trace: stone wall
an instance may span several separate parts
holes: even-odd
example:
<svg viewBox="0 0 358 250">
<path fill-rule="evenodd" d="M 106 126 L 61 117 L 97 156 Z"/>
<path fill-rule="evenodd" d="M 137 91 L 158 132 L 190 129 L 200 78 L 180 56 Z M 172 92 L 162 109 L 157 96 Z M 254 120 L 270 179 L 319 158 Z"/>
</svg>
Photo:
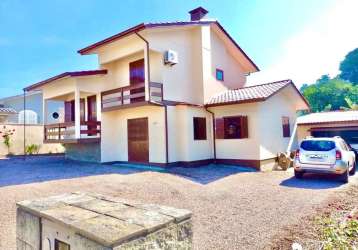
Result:
<svg viewBox="0 0 358 250">
<path fill-rule="evenodd" d="M 83 161 L 90 162 L 100 162 L 101 160 L 101 154 L 100 143 L 86 143 L 80 144 L 82 143 L 78 143 L 76 144 L 66 144 L 64 145 L 66 150 L 66 157 L 73 160 Z"/>
<path fill-rule="evenodd" d="M 17 250 L 24 250 L 33 249 L 35 250 L 40 249 L 40 241 L 41 237 L 40 224 L 40 218 L 24 211 L 23 210 L 18 208 L 17 211 L 17 227 L 16 225 L 17 235 L 16 239 L 17 245 Z"/>
<path fill-rule="evenodd" d="M 173 223 L 172 225 L 168 227 L 148 235 L 126 243 L 114 248 L 114 250 L 138 250 L 145 249 L 149 250 L 160 249 L 164 249 L 187 250 L 192 249 L 192 238 L 193 234 L 192 229 L 192 224 L 191 220 L 187 220 L 178 224 Z"/>
<path fill-rule="evenodd" d="M 173 249 L 180 250 L 191 250 L 193 238 L 191 211 L 152 204 L 147 204 L 126 200 L 118 197 L 76 192 L 39 199 L 17 202 L 17 250 L 52 250 L 58 241 L 72 249 L 79 250 L 155 250 Z"/>
</svg>

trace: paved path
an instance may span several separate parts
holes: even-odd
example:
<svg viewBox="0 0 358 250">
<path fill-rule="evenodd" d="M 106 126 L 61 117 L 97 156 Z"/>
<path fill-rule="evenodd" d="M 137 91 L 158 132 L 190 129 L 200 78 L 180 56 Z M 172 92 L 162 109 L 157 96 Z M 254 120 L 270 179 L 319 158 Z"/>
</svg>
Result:
<svg viewBox="0 0 358 250">
<path fill-rule="evenodd" d="M 107 166 L 67 161 L 59 157 L 24 160 L 18 159 L 0 160 L 0 192 L 1 196 L 0 207 L 0 249 L 9 250 L 15 249 L 15 240 L 16 230 L 15 226 L 16 202 L 23 200 L 74 191 L 94 192 L 118 196 L 143 202 L 150 202 L 192 210 L 194 214 L 194 249 L 262 249 L 271 238 L 275 234 L 285 225 L 298 222 L 301 216 L 310 212 L 330 195 L 336 191 L 347 186 L 332 178 L 324 178 L 310 175 L 303 180 L 294 180 L 292 172 L 271 172 L 263 173 L 250 171 L 244 168 L 217 166 L 210 166 L 202 168 L 192 169 L 176 168 L 167 173 L 158 168 L 151 171 L 146 169 L 115 166 Z M 351 183 L 356 183 L 356 176 Z"/>
</svg>

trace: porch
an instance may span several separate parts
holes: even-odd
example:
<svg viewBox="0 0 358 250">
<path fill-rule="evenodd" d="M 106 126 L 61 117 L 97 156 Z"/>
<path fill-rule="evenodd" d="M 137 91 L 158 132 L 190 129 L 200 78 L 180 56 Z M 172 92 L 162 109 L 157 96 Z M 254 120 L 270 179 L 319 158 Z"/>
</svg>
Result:
<svg viewBox="0 0 358 250">
<path fill-rule="evenodd" d="M 80 134 L 80 138 L 76 138 L 75 133 L 76 133 L 75 126 L 75 122 L 67 122 L 54 124 L 44 125 L 44 143 L 91 143 L 100 141 L 101 127 L 101 121 L 82 121 L 81 124 Z"/>
<path fill-rule="evenodd" d="M 140 106 L 151 103 L 161 103 L 163 100 L 163 84 L 155 82 L 150 82 L 148 85 L 148 93 L 149 99 L 147 102 L 146 98 L 145 83 L 139 83 L 102 92 L 101 95 L 101 108 L 102 112 L 120 109 L 122 108 Z"/>
<path fill-rule="evenodd" d="M 43 106 L 44 112 L 44 143 L 61 143 L 65 144 L 84 143 L 96 143 L 100 142 L 101 136 L 101 124 L 100 99 L 100 95 L 98 94 L 85 91 L 80 91 L 76 88 L 75 91 L 59 96 L 55 96 L 48 99 L 44 99 Z M 53 101 L 63 103 L 63 108 L 59 113 L 55 112 L 54 113 L 48 112 Z"/>
</svg>

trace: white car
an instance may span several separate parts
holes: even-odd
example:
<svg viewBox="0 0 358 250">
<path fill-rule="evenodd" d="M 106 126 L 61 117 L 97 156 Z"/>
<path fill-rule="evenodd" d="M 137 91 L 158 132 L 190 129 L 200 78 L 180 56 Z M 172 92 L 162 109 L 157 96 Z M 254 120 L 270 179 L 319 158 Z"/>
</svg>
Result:
<svg viewBox="0 0 358 250">
<path fill-rule="evenodd" d="M 327 173 L 340 175 L 341 180 L 346 184 L 349 180 L 349 175 L 353 175 L 355 173 L 356 165 L 356 159 L 355 152 L 351 148 L 341 137 L 325 138 L 318 138 L 308 137 L 302 141 L 299 148 L 296 152 L 294 164 L 294 172 L 296 178 L 302 178 L 304 173 Z"/>
</svg>

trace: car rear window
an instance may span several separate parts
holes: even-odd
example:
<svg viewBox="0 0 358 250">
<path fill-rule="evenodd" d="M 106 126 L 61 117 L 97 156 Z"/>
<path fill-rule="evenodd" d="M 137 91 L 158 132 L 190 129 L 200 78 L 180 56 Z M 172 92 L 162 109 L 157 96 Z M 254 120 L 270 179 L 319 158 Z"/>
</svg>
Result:
<svg viewBox="0 0 358 250">
<path fill-rule="evenodd" d="M 335 148 L 335 142 L 322 140 L 323 141 L 317 140 L 306 140 L 301 143 L 301 148 L 307 151 L 329 151 Z"/>
</svg>

